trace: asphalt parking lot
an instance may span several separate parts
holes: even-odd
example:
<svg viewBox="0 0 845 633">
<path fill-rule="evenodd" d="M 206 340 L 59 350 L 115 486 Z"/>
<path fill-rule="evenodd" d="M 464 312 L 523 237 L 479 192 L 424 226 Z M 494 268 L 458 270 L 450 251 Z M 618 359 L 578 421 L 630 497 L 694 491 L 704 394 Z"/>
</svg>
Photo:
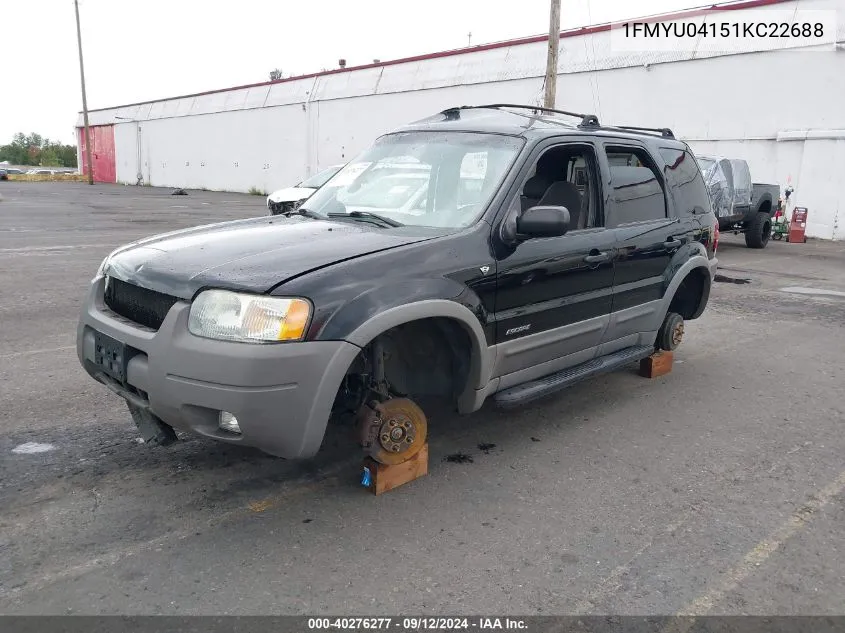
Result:
<svg viewBox="0 0 845 633">
<path fill-rule="evenodd" d="M 655 381 L 639 377 L 632 368 L 585 383 L 520 411 L 500 411 L 489 404 L 468 418 L 442 413 L 431 416 L 431 475 L 377 499 L 358 485 L 359 456 L 342 428 L 332 428 L 320 454 L 308 462 L 290 462 L 192 437 L 164 450 L 141 445 L 123 403 L 79 368 L 74 346 L 77 315 L 87 282 L 104 256 L 116 246 L 151 233 L 263 213 L 263 197 L 206 192 L 174 197 L 169 190 L 70 183 L 0 183 L 0 570 L 0 613 L 77 614 L 676 614 L 841 614 L 845 583 L 845 335 L 845 243 L 770 244 L 763 252 L 746 249 L 742 237 L 722 236 L 720 275 L 704 317 L 689 324 L 672 373 Z M 49 444 L 52 449 L 42 453 L 13 452 L 28 443 Z M 473 461 L 453 464 L 443 458 L 459 450 Z"/>
</svg>

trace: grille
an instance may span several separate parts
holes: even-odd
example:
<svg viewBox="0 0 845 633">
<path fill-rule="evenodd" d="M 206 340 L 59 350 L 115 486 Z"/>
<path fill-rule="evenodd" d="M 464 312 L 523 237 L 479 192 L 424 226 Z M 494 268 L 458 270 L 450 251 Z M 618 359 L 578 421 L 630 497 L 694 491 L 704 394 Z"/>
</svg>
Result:
<svg viewBox="0 0 845 633">
<path fill-rule="evenodd" d="M 274 202 L 270 201 L 270 211 L 272 215 L 281 215 L 294 213 L 303 201 L 283 202 Z"/>
<path fill-rule="evenodd" d="M 155 330 L 159 328 L 168 312 L 178 299 L 174 297 L 127 283 L 113 278 L 108 278 L 104 295 L 105 304 L 117 314 L 134 322 Z"/>
</svg>

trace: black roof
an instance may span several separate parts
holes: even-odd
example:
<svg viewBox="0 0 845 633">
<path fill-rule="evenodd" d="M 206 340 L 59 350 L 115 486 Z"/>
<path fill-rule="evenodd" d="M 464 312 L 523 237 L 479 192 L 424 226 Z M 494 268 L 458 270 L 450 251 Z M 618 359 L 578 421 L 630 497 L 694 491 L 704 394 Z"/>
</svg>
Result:
<svg viewBox="0 0 845 633">
<path fill-rule="evenodd" d="M 682 146 L 681 142 L 675 140 L 674 134 L 667 128 L 621 127 L 602 126 L 595 115 L 546 109 L 529 105 L 505 104 L 455 107 L 402 127 L 399 131 L 466 131 L 501 134 L 531 138 L 540 138 L 568 132 L 574 134 L 594 134 L 617 138 L 637 138 L 649 137 L 669 142 L 673 145 Z"/>
</svg>

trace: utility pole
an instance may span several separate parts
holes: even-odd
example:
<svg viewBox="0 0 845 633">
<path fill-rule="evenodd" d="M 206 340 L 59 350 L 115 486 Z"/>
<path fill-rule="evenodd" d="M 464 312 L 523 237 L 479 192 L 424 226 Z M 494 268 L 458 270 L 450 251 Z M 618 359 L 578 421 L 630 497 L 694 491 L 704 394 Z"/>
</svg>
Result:
<svg viewBox="0 0 845 633">
<path fill-rule="evenodd" d="M 78 46 L 83 110 L 84 132 L 86 158 L 88 169 L 88 185 L 94 185 L 93 175 L 92 152 L 91 148 L 89 124 L 83 59 L 79 13 L 78 4 L 78 0 L 74 0 Z"/>
<path fill-rule="evenodd" d="M 549 108 L 555 108 L 556 92 L 556 84 L 558 64 L 558 54 L 560 43 L 560 24 L 561 0 L 551 0 L 550 7 L 550 19 L 547 64 L 545 82 L 544 107 Z"/>
</svg>

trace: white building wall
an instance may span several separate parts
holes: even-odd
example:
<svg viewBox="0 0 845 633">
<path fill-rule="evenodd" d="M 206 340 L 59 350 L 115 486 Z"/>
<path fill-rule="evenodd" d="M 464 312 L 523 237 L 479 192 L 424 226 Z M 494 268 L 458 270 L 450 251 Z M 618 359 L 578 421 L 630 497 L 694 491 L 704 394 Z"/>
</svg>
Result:
<svg viewBox="0 0 845 633">
<path fill-rule="evenodd" d="M 115 123 L 118 182 L 136 183 L 139 166 L 145 184 L 243 191 L 255 188 L 267 191 L 292 184 L 328 165 L 347 161 L 379 135 L 450 106 L 496 102 L 540 103 L 546 44 L 540 41 L 316 76 L 208 94 L 91 112 L 91 124 Z M 694 52 L 620 54 L 611 49 L 611 33 L 603 32 L 562 38 L 558 86 L 558 108 L 596 113 L 603 123 L 670 127 L 699 153 L 724 154 L 749 160 L 754 181 L 793 185 L 795 204 L 809 208 L 808 236 L 845 239 L 845 223 L 838 219 L 845 211 L 838 194 L 837 174 L 845 174 L 845 49 L 789 50 L 724 54 L 703 47 Z M 845 0 L 791 0 L 768 7 L 730 11 L 730 21 L 765 21 L 768 9 L 834 9 L 839 15 L 837 41 L 845 42 Z M 727 15 L 723 12 L 689 19 L 698 23 Z"/>
<path fill-rule="evenodd" d="M 141 123 L 141 163 L 144 182 L 152 185 L 239 191 L 247 191 L 252 188 L 267 190 L 302 176 L 306 151 L 306 117 L 300 106 L 293 105 L 153 120 Z M 116 152 L 118 156 L 117 182 L 134 182 L 137 169 L 137 144 L 133 136 L 116 135 Z M 128 152 L 134 159 L 126 167 L 122 158 Z"/>
<path fill-rule="evenodd" d="M 114 125 L 115 155 L 117 182 L 135 184 L 137 180 L 138 168 L 137 152 L 140 123 Z"/>
</svg>

